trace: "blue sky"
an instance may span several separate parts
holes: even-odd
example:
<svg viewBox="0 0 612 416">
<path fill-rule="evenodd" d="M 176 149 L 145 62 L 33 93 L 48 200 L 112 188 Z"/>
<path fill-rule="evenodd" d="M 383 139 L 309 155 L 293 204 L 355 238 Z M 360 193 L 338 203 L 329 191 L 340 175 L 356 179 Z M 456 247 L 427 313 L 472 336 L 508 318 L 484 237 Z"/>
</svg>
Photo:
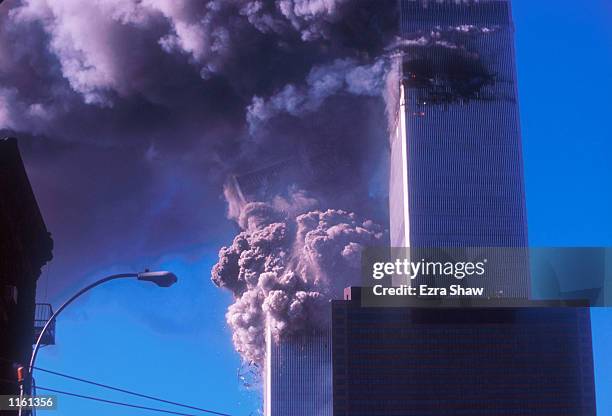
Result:
<svg viewBox="0 0 612 416">
<path fill-rule="evenodd" d="M 38 360 L 38 366 L 129 389 L 174 401 L 237 415 L 248 415 L 257 408 L 259 400 L 258 393 L 248 391 L 239 385 L 237 371 L 240 361 L 231 344 L 231 334 L 225 325 L 224 314 L 231 297 L 213 286 L 208 279 L 210 269 L 216 260 L 216 251 L 210 249 L 210 255 L 203 257 L 199 247 L 193 257 L 188 253 L 152 263 L 152 267 L 172 270 L 179 276 L 180 282 L 168 289 L 160 289 L 152 284 L 130 280 L 116 281 L 100 287 L 71 306 L 58 321 L 57 345 L 43 349 Z M 120 400 L 160 408 L 156 403 L 122 395 L 64 380 L 55 376 L 39 373 L 36 377 L 38 385 Z M 118 408 L 62 396 L 59 402 L 61 415 L 102 414 L 106 415 L 145 414 L 149 412 Z M 142 265 L 125 265 L 109 270 L 100 270 L 95 276 L 83 277 L 88 280 L 121 270 L 142 268 Z"/>
<path fill-rule="evenodd" d="M 605 0 L 574 1 L 570 0 L 536 1 L 517 0 L 513 3 L 516 29 L 517 58 L 525 166 L 530 245 L 538 246 L 612 246 L 612 125 L 610 121 L 610 98 L 612 94 L 612 3 Z M 612 349 L 612 310 L 599 308 L 592 311 L 592 323 L 598 412 L 600 416 L 612 416 L 612 360 L 609 354 Z"/>
<path fill-rule="evenodd" d="M 609 111 L 612 92 L 612 4 L 605 0 L 557 0 L 539 1 L 515 0 L 514 11 L 517 34 L 517 55 L 527 194 L 530 241 L 533 246 L 612 246 L 612 130 Z M 239 359 L 231 345 L 231 336 L 224 322 L 225 310 L 230 301 L 229 294 L 221 292 L 210 283 L 208 276 L 211 265 L 216 261 L 218 247 L 201 247 L 165 258 L 143 258 L 81 276 L 80 281 L 86 282 L 116 271 L 141 269 L 145 266 L 175 270 L 181 280 L 174 288 L 166 289 L 131 281 L 118 281 L 99 288 L 70 307 L 58 321 L 57 345 L 43 349 L 39 357 L 38 366 L 236 415 L 248 415 L 258 407 L 259 395 L 239 386 L 237 374 Z M 612 361 L 607 352 L 612 351 L 612 310 L 593 310 L 593 339 L 595 356 L 599 416 L 612 416 Z M 148 414 L 61 396 L 59 407 L 62 416 Z M 38 385 L 117 399 L 126 398 L 44 374 L 37 374 Z M 75 288 L 70 288 L 53 300 L 56 305 Z M 127 397 L 131 403 L 145 402 Z M 230 234 L 220 239 L 229 242 Z"/>
</svg>

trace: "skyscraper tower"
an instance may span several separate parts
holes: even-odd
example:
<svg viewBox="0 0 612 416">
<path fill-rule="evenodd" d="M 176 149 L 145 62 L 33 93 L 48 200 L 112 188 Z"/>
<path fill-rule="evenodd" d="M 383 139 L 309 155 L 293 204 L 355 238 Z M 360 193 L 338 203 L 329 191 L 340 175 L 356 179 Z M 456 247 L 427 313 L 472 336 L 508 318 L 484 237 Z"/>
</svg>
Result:
<svg viewBox="0 0 612 416">
<path fill-rule="evenodd" d="M 316 331 L 282 339 L 278 341 L 273 340 L 269 328 L 266 332 L 266 356 L 264 372 L 264 416 L 282 415 L 301 416 L 332 416 L 333 399 L 332 394 L 332 364 L 331 341 L 331 328 L 321 331 Z"/>
<path fill-rule="evenodd" d="M 344 300 L 332 300 L 332 342 L 334 401 L 333 416 L 545 415 L 592 416 L 596 414 L 589 307 L 585 304 L 570 309 L 555 301 L 537 305 L 528 300 L 530 283 L 524 248 L 527 244 L 525 202 L 510 0 L 400 0 L 401 40 L 397 43 L 396 66 L 398 77 L 395 125 L 391 137 L 390 202 L 391 246 L 409 247 L 408 254 L 442 246 L 442 254 L 467 252 L 474 248 L 498 248 L 495 275 L 487 277 L 487 286 L 502 297 L 522 298 L 521 307 L 503 307 L 503 300 L 485 299 L 486 307 L 421 307 L 364 307 L 363 294 L 371 288 L 348 288 Z"/>
<path fill-rule="evenodd" d="M 507 247 L 517 249 L 527 246 L 527 235 L 524 184 L 514 52 L 514 31 L 509 0 L 400 0 L 400 38 L 395 49 L 397 84 L 390 87 L 397 91 L 392 132 L 389 194 L 391 243 L 392 247 L 430 248 Z M 437 343 L 451 344 L 454 339 L 476 334 L 483 337 L 473 344 L 488 351 L 498 349 L 500 345 L 487 339 L 490 328 L 475 317 L 488 311 L 464 312 L 470 319 L 465 322 L 444 322 L 453 312 L 444 312 L 441 319 L 436 310 L 425 312 L 427 323 L 415 326 L 411 316 L 423 315 L 408 308 L 395 310 L 361 308 L 358 301 L 351 303 L 353 314 L 342 317 L 346 302 L 335 302 L 333 329 L 334 415 L 397 415 L 456 414 L 462 403 L 454 397 L 443 413 L 416 398 L 406 398 L 414 373 L 410 373 L 420 362 L 406 357 L 412 350 L 408 346 L 432 348 Z M 298 413 L 291 409 L 291 400 L 299 400 L 297 384 L 306 380 L 308 398 L 322 395 L 312 382 L 328 379 L 323 372 L 313 371 L 316 356 L 306 359 L 300 352 L 308 348 L 318 352 L 327 342 L 322 338 L 314 348 L 307 339 L 297 346 L 291 341 L 278 345 L 268 342 L 266 393 L 266 415 Z M 485 282 L 486 294 L 517 298 L 529 298 L 529 280 L 521 250 L 504 252 Z M 467 360 L 452 368 L 452 351 L 440 350 L 437 358 L 448 361 L 437 373 L 422 367 L 417 372 L 430 372 L 430 385 L 444 390 L 444 377 L 457 377 L 467 370 L 467 361 L 478 362 L 478 352 L 467 353 Z M 538 328 L 529 327 L 524 332 L 514 320 L 518 313 L 501 311 L 492 333 L 511 331 L 508 342 L 523 341 Z M 513 351 L 506 355 L 492 354 L 490 364 L 498 371 L 504 371 L 503 363 L 512 358 Z M 375 330 L 387 320 L 400 319 L 400 323 L 387 332 Z M 374 388 L 368 392 L 368 386 L 388 387 L 393 390 L 386 396 Z M 396 329 L 399 337 L 412 337 L 407 344 L 391 335 Z M 521 406 L 497 407 L 509 414 Z M 588 322 L 588 312 L 580 316 L 580 326 Z M 478 414 L 494 414 L 477 406 L 467 408 L 482 410 Z M 428 391 L 433 403 L 439 391 Z M 424 407 L 414 411 L 408 410 L 416 403 Z M 572 337 L 566 344 L 574 346 L 578 341 Z M 501 397 L 492 392 L 490 403 Z M 542 357 L 537 354 L 529 358 L 534 362 Z M 402 361 L 402 366 L 395 366 L 394 359 Z M 350 350 L 359 351 L 361 355 L 351 355 Z M 461 385 L 456 385 L 457 393 L 461 395 Z M 475 381 L 471 388 L 477 389 L 480 385 Z M 471 374 L 476 379 L 485 373 Z M 588 344 L 584 349 L 588 358 Z"/>
<path fill-rule="evenodd" d="M 390 214 L 391 245 L 397 247 L 521 247 L 527 244 L 526 216 L 513 32 L 510 0 L 400 0 L 401 40 L 398 44 L 397 62 L 400 78 L 394 130 L 391 139 Z"/>
</svg>

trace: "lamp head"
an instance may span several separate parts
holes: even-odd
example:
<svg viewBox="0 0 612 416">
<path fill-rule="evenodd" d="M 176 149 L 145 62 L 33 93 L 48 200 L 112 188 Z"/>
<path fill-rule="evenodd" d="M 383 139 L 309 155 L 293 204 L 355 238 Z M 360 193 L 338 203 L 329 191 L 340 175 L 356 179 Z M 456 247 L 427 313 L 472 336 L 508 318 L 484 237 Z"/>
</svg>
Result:
<svg viewBox="0 0 612 416">
<path fill-rule="evenodd" d="M 145 271 L 137 274 L 138 280 L 149 281 L 154 283 L 161 287 L 169 287 L 178 281 L 176 275 L 171 272 L 167 271 Z"/>
</svg>

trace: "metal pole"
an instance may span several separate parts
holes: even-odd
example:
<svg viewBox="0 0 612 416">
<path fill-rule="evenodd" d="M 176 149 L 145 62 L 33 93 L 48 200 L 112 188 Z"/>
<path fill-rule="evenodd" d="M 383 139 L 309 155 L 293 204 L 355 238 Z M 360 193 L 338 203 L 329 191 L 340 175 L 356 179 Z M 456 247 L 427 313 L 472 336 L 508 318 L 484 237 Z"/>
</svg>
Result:
<svg viewBox="0 0 612 416">
<path fill-rule="evenodd" d="M 32 372 L 34 368 L 34 364 L 39 350 L 41 341 L 51 323 L 54 322 L 58 315 L 70 304 L 77 298 L 86 292 L 95 287 L 112 280 L 123 278 L 138 277 L 139 273 L 123 273 L 109 276 L 99 280 L 87 286 L 79 291 L 60 306 L 52 315 L 45 324 L 34 346 L 28 368 L 28 373 L 26 376 L 31 387 Z M 20 390 L 20 396 L 23 396 L 23 384 Z M 19 407 L 19 416 L 21 416 L 22 412 L 21 407 Z"/>
</svg>

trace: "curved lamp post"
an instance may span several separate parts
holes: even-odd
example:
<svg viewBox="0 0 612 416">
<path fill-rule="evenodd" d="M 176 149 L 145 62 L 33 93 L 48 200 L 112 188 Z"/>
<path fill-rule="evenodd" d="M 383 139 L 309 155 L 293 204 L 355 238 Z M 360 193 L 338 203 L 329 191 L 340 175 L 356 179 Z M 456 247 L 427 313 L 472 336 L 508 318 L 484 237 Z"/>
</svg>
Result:
<svg viewBox="0 0 612 416">
<path fill-rule="evenodd" d="M 31 381 L 35 362 L 40 346 L 41 341 L 43 337 L 50 325 L 65 308 L 81 295 L 93 288 L 109 281 L 124 278 L 136 278 L 142 281 L 149 281 L 161 287 L 168 287 L 176 283 L 178 279 L 172 272 L 166 271 L 146 271 L 138 273 L 126 273 L 110 275 L 95 282 L 87 286 L 79 291 L 62 304 L 52 315 L 45 324 L 34 346 L 28 368 L 27 376 Z M 21 408 L 19 408 L 19 415 L 21 415 Z"/>
</svg>

